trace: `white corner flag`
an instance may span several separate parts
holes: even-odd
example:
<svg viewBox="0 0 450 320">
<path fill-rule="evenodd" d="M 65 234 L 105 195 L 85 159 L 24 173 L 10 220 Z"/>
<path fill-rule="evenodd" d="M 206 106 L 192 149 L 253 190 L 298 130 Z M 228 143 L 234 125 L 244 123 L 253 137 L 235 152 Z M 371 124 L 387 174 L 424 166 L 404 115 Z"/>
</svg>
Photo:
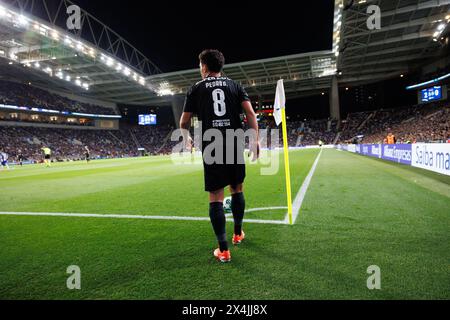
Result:
<svg viewBox="0 0 450 320">
<path fill-rule="evenodd" d="M 286 100 L 283 80 L 279 80 L 277 84 L 276 94 L 275 99 L 274 106 L 274 110 L 273 114 L 278 127 L 282 122 L 283 142 L 283 149 L 285 164 L 286 188 L 289 224 L 291 225 L 294 223 L 293 218 L 293 207 L 292 203 L 291 182 L 290 172 L 289 153 L 288 134 L 287 130 L 286 111 Z"/>
<path fill-rule="evenodd" d="M 282 111 L 285 107 L 286 102 L 284 86 L 284 81 L 280 79 L 277 83 L 276 93 L 274 106 L 274 110 L 273 114 L 275 119 L 276 125 L 278 126 L 283 122 L 282 115 Z"/>
</svg>

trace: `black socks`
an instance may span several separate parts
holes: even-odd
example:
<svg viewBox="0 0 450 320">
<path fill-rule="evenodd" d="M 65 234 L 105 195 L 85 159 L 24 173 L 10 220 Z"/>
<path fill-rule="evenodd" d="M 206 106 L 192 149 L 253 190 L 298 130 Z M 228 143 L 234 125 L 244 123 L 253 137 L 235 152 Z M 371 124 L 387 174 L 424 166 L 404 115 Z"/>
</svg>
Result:
<svg viewBox="0 0 450 320">
<path fill-rule="evenodd" d="M 222 202 L 214 202 L 210 204 L 210 208 L 209 212 L 212 225 L 218 241 L 219 243 L 219 247 L 222 252 L 228 250 L 228 243 L 226 237 L 226 220 L 225 216 Z M 242 229 L 245 210 L 245 199 L 243 193 L 238 193 L 233 195 L 232 194 L 232 199 L 231 208 L 233 213 L 234 223 L 234 235 L 242 235 Z"/>
<path fill-rule="evenodd" d="M 215 202 L 210 204 L 210 212 L 209 212 L 212 225 L 218 241 L 219 243 L 219 247 L 222 252 L 228 250 L 228 243 L 226 237 L 226 220 L 225 216 L 222 202 Z"/>
<path fill-rule="evenodd" d="M 241 236 L 242 232 L 242 228 L 244 215 L 245 211 L 245 201 L 244 194 L 242 193 L 232 194 L 232 200 L 231 207 L 233 215 L 234 221 L 234 231 L 235 235 Z"/>
</svg>

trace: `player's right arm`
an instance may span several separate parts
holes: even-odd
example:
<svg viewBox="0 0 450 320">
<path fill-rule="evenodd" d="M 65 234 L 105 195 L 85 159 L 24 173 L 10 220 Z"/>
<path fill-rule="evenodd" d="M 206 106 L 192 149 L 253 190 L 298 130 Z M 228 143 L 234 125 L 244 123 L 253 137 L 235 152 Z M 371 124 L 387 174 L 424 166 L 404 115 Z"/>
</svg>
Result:
<svg viewBox="0 0 450 320">
<path fill-rule="evenodd" d="M 180 127 L 183 138 L 184 144 L 185 142 L 185 147 L 187 150 L 191 150 L 192 148 L 193 141 L 190 135 L 189 131 L 193 114 L 192 112 L 183 112 L 183 113 L 180 120 Z"/>
<path fill-rule="evenodd" d="M 182 135 L 186 150 L 192 150 L 193 141 L 190 135 L 189 130 L 191 126 L 191 120 L 193 116 L 197 111 L 197 97 L 196 93 L 197 85 L 195 85 L 187 93 L 183 112 L 180 121 L 180 127 Z"/>
<path fill-rule="evenodd" d="M 242 103 L 242 107 L 246 115 L 250 129 L 252 130 L 252 135 L 250 145 L 250 155 L 252 155 L 253 156 L 252 161 L 256 161 L 259 157 L 260 153 L 259 130 L 256 113 L 254 111 L 250 101 L 243 101 Z"/>
</svg>

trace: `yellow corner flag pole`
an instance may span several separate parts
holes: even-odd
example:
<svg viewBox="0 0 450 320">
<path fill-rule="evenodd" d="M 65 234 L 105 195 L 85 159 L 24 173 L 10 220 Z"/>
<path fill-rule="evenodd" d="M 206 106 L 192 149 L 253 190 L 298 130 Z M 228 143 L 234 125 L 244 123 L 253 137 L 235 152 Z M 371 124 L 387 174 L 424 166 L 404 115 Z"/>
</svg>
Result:
<svg viewBox="0 0 450 320">
<path fill-rule="evenodd" d="M 282 128 L 283 134 L 284 154 L 285 166 L 286 184 L 287 200 L 288 208 L 289 224 L 293 226 L 293 208 L 292 204 L 291 185 L 290 167 L 289 156 L 289 148 L 287 130 L 286 116 L 286 112 L 285 108 L 282 108 Z"/>
<path fill-rule="evenodd" d="M 287 202 L 288 208 L 289 224 L 293 226 L 293 210 L 291 188 L 290 166 L 289 157 L 289 148 L 287 128 L 286 109 L 285 111 L 286 102 L 284 86 L 283 80 L 279 80 L 277 84 L 276 94 L 274 106 L 274 118 L 278 127 L 282 122 L 283 141 L 283 145 L 285 165 L 286 182 Z"/>
</svg>

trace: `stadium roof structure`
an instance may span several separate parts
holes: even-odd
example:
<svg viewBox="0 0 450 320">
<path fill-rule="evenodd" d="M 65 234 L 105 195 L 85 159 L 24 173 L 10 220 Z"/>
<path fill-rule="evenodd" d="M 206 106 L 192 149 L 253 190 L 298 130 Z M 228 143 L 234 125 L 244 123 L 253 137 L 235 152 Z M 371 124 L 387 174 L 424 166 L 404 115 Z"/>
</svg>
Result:
<svg viewBox="0 0 450 320">
<path fill-rule="evenodd" d="M 41 87 L 74 93 L 104 101 L 133 105 L 162 105 L 171 103 L 173 95 L 185 94 L 189 87 L 200 80 L 199 70 L 195 69 L 168 73 L 164 73 L 131 44 L 87 12 L 81 11 L 81 28 L 69 32 L 66 26 L 67 8 L 74 4 L 67 0 L 60 0 L 54 8 L 55 1 L 45 0 L 0 0 L 0 78 L 27 80 Z M 442 55 L 443 44 L 440 37 L 448 33 L 450 0 L 335 0 L 333 35 L 330 33 L 331 50 L 285 56 L 225 65 L 224 74 L 241 83 L 253 98 L 273 97 L 277 81 L 281 78 L 285 80 L 285 88 L 288 97 L 296 97 L 328 91 L 331 87 L 332 77 L 336 76 L 340 84 L 355 85 L 373 82 L 398 76 Z M 374 5 L 379 7 L 381 14 L 381 29 L 368 30 L 367 21 L 372 13 L 367 9 Z"/>
<path fill-rule="evenodd" d="M 344 6 L 342 12 L 343 18 L 340 45 L 340 54 L 338 60 L 338 67 L 342 75 L 340 82 L 353 84 L 358 83 L 372 82 L 398 76 L 413 70 L 442 55 L 443 37 L 448 31 L 448 27 L 450 20 L 450 0 L 363 0 L 361 1 L 353 1 L 352 5 Z M 380 29 L 369 30 L 367 21 L 377 8 L 373 5 L 378 6 L 381 19 Z"/>
<path fill-rule="evenodd" d="M 238 82 L 247 89 L 250 96 L 257 97 L 263 97 L 269 95 L 273 95 L 278 80 L 285 79 L 285 90 L 287 95 L 297 95 L 307 92 L 322 90 L 329 88 L 331 76 L 336 75 L 336 58 L 334 53 L 330 51 L 316 52 L 279 57 L 232 64 L 227 64 L 224 69 L 224 75 Z M 149 82 L 157 84 L 160 87 L 165 87 L 168 93 L 175 94 L 180 93 L 184 93 L 193 85 L 200 80 L 200 69 L 193 69 L 184 71 L 160 74 L 154 75 L 147 78 Z"/>
<path fill-rule="evenodd" d="M 43 0 L 0 0 L 0 77 L 31 82 L 35 85 L 76 94 L 101 100 L 105 94 L 109 97 L 108 101 L 122 103 L 127 103 L 133 95 L 153 97 L 158 89 L 153 87 L 144 79 L 149 75 L 162 72 L 161 70 L 126 40 L 88 13 L 80 10 L 79 26 L 73 25 L 69 28 L 68 19 L 76 10 L 68 0 L 55 1 Z M 123 92 L 132 93 L 124 96 Z M 73 23 L 77 21 L 69 19 Z"/>
<path fill-rule="evenodd" d="M 198 69 L 162 74 L 160 69 L 124 39 L 87 12 L 81 11 L 81 29 L 68 31 L 66 27 L 67 10 L 73 3 L 67 0 L 61 0 L 56 7 L 50 7 L 51 0 L 0 0 L 0 76 L 9 79 L 20 79 L 41 87 L 74 93 L 79 95 L 116 103 L 143 105 L 166 104 L 170 103 L 172 95 L 183 94 L 201 78 Z M 244 85 L 252 96 L 260 96 L 273 93 L 276 82 L 281 78 L 286 80 L 286 90 L 288 94 L 299 94 L 306 91 L 327 89 L 331 76 L 336 73 L 336 55 L 331 51 L 323 51 L 226 65 L 225 74 Z"/>
<path fill-rule="evenodd" d="M 277 79 L 285 79 L 287 96 L 294 97 L 319 93 L 331 89 L 331 76 L 336 75 L 340 84 L 357 85 L 374 82 L 399 76 L 443 55 L 443 45 L 441 37 L 448 32 L 450 19 L 450 0 L 335 0 L 334 23 L 331 50 L 232 64 L 225 67 L 225 74 L 244 85 L 252 96 L 273 97 Z M 166 87 L 168 92 L 185 92 L 189 86 L 199 80 L 199 71 L 196 69 L 149 76 L 148 80 Z M 380 10 L 380 29 L 369 29 L 367 22 L 374 12 L 370 6 L 376 5 Z"/>
</svg>

